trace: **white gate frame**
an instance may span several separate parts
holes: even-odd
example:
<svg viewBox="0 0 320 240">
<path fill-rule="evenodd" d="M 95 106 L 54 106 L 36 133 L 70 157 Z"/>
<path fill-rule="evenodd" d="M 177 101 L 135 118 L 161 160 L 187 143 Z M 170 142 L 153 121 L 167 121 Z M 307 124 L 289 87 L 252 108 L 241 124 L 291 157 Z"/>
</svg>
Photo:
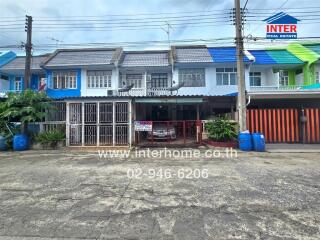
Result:
<svg viewBox="0 0 320 240">
<path fill-rule="evenodd" d="M 115 116 L 116 112 L 116 103 L 128 103 L 128 144 L 127 146 L 131 147 L 132 145 L 132 101 L 131 99 L 125 100 L 120 99 L 116 99 L 108 100 L 110 99 L 100 100 L 84 100 L 80 99 L 78 100 L 66 101 L 66 146 L 71 147 L 70 144 L 70 104 L 77 103 L 81 103 L 81 114 L 82 118 L 81 123 L 82 124 L 81 129 L 82 133 L 81 146 L 89 147 L 91 146 L 85 146 L 84 135 L 85 137 L 85 127 L 84 120 L 85 122 L 84 113 L 85 103 L 96 103 L 97 105 L 97 112 L 96 110 L 97 118 L 97 142 L 96 146 L 100 146 L 100 141 L 99 137 L 100 133 L 100 103 L 112 103 L 113 109 L 113 120 L 112 124 L 113 132 L 112 146 L 117 146 L 116 143 L 116 124 L 115 120 L 116 120 Z"/>
</svg>

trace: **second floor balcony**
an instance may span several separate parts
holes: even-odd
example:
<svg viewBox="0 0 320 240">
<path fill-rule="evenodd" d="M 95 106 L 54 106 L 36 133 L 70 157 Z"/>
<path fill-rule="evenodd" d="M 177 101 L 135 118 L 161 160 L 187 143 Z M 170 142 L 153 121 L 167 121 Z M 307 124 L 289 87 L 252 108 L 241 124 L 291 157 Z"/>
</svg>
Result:
<svg viewBox="0 0 320 240">
<path fill-rule="evenodd" d="M 320 91 L 320 84 L 313 84 L 311 85 L 290 85 L 284 86 L 278 85 L 274 85 L 268 86 L 270 85 L 262 86 L 250 86 L 249 91 L 250 92 L 295 92 L 314 91 Z"/>
<path fill-rule="evenodd" d="M 301 85 L 295 85 L 285 86 L 274 85 L 270 86 L 250 86 L 249 92 L 264 92 L 281 91 L 285 91 L 283 92 L 292 91 L 298 91 L 303 90 L 303 86 Z"/>
<path fill-rule="evenodd" d="M 170 92 L 169 88 L 133 88 L 128 91 L 120 92 L 119 91 L 119 96 L 132 96 L 136 97 L 149 96 L 166 96 L 171 95 L 171 90 Z"/>
</svg>

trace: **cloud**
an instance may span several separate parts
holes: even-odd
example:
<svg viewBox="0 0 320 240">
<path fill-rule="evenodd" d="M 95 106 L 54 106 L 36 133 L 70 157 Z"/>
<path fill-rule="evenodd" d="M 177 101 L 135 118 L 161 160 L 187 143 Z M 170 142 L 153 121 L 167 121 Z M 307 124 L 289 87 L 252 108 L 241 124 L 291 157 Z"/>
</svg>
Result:
<svg viewBox="0 0 320 240">
<path fill-rule="evenodd" d="M 64 43 L 110 42 L 147 41 L 153 40 L 167 41 L 167 34 L 161 28 L 153 29 L 144 29 L 135 31 L 131 30 L 95 31 L 96 24 L 89 23 L 86 25 L 93 27 L 87 31 L 80 31 L 75 28 L 63 31 L 61 30 L 56 30 L 51 26 L 47 26 L 41 31 L 36 26 L 38 22 L 44 18 L 69 19 L 75 19 L 71 16 L 77 16 L 77 19 L 90 19 L 85 16 L 104 16 L 99 19 L 105 20 L 117 18 L 114 15 L 132 14 L 136 17 L 154 17 L 153 13 L 192 12 L 187 14 L 197 13 L 207 11 L 225 9 L 232 9 L 235 0 L 151 0 L 147 1 L 135 0 L 67 0 L 21 0 L 17 1 L 7 0 L 0 0 L 0 5 L 1 11 L 0 15 L 1 19 L 6 19 L 6 17 L 19 17 L 22 22 L 21 32 L 15 33 L 10 31 L 0 30 L 0 45 L 5 45 L 20 44 L 21 41 L 25 41 L 26 35 L 24 31 L 24 24 L 25 14 L 28 13 L 34 17 L 33 41 L 36 52 L 48 51 L 51 49 L 36 48 L 41 44 L 56 44 L 55 40 L 50 40 L 50 38 L 58 39 Z M 234 37 L 234 26 L 230 26 L 213 24 L 205 24 L 194 27 L 185 23 L 184 25 L 176 25 L 171 31 L 171 39 L 204 39 L 228 37 Z M 257 0 L 248 2 L 248 8 L 257 8 L 274 9 L 283 5 L 283 1 L 276 2 L 273 0 Z M 255 24 L 246 25 L 245 34 L 251 34 L 255 36 L 265 36 L 264 22 L 258 22 Z M 314 35 L 314 24 L 302 24 L 298 26 L 300 36 Z M 301 5 L 301 0 L 291 0 L 286 3 L 285 7 L 295 7 Z M 318 1 L 311 2 L 307 1 L 304 6 L 320 6 Z M 63 23 L 63 21 L 50 22 L 53 23 Z M 141 46 L 141 48 L 150 48 L 150 46 Z M 151 15 L 142 15 L 143 12 Z"/>
</svg>

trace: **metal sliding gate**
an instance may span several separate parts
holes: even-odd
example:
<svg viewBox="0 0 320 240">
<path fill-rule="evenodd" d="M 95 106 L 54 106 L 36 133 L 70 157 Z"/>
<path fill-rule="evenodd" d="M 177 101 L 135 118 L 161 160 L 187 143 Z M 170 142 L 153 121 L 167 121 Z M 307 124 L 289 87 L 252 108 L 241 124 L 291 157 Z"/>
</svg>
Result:
<svg viewBox="0 0 320 240">
<path fill-rule="evenodd" d="M 131 144 L 131 117 L 130 119 L 131 105 L 127 102 L 81 102 L 79 103 L 68 103 L 67 106 L 68 117 L 67 122 L 67 135 L 68 137 L 67 142 L 69 146 L 123 146 Z"/>
<path fill-rule="evenodd" d="M 247 111 L 247 125 L 250 132 L 259 132 L 264 134 L 267 143 L 320 143 L 320 109 L 314 108 L 307 108 L 305 109 L 251 109 Z"/>
<path fill-rule="evenodd" d="M 145 147 L 168 147 L 193 146 L 197 146 L 201 143 L 202 139 L 202 131 L 203 133 L 202 125 L 202 121 L 198 120 L 173 120 L 169 121 L 146 121 L 151 123 L 152 126 L 151 131 L 143 132 L 135 131 L 135 142 L 138 146 Z"/>
</svg>

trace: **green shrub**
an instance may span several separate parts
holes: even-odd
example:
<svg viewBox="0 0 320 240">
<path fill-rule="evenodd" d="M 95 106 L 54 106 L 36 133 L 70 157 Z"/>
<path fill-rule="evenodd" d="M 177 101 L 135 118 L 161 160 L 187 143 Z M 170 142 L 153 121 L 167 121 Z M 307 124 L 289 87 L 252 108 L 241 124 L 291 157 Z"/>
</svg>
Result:
<svg viewBox="0 0 320 240">
<path fill-rule="evenodd" d="M 61 141 L 65 140 L 65 134 L 63 131 L 56 129 L 52 129 L 54 130 L 51 130 L 39 133 L 35 138 L 36 142 L 37 142 L 43 145 L 43 147 L 47 147 L 56 148 L 58 143 Z"/>
<path fill-rule="evenodd" d="M 16 134 L 20 132 L 20 126 L 10 122 L 8 118 L 6 117 L 4 117 L 0 114 L 0 136 L 4 137 L 6 139 L 6 143 L 9 148 L 11 148 L 12 147 L 13 137 Z M 0 113 L 1 113 L 5 112 L 7 108 L 4 102 L 0 102 Z"/>
<path fill-rule="evenodd" d="M 208 138 L 214 141 L 221 142 L 226 142 L 231 141 L 236 139 L 237 135 L 237 123 L 233 121 L 229 120 L 224 117 L 221 117 L 206 123 L 205 125 L 205 129 L 208 133 Z"/>
<path fill-rule="evenodd" d="M 36 92 L 32 90 L 26 90 L 19 93 L 9 93 L 5 101 L 0 103 L 0 120 L 3 119 L 8 122 L 21 122 L 21 126 L 20 128 L 23 133 L 27 134 L 28 124 L 32 122 L 36 122 L 43 121 L 46 116 L 48 112 L 52 107 L 50 100 L 45 93 L 41 92 Z"/>
</svg>

